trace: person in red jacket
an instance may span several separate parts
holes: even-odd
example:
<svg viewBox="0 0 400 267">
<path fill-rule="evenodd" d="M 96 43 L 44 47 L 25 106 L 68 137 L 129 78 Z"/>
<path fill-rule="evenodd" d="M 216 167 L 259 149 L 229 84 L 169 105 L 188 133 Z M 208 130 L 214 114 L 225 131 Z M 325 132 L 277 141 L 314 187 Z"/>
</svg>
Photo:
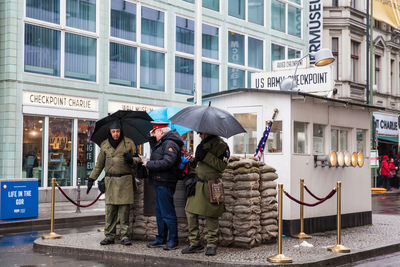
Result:
<svg viewBox="0 0 400 267">
<path fill-rule="evenodd" d="M 381 173 L 383 181 L 383 187 L 390 191 L 390 187 L 389 182 L 391 170 L 389 169 L 388 156 L 389 155 L 384 155 L 383 158 L 381 165 Z"/>
<path fill-rule="evenodd" d="M 394 159 L 392 158 L 391 157 L 388 166 L 390 170 L 391 174 L 391 178 L 389 179 L 390 181 L 390 185 L 392 186 L 392 190 L 393 188 L 397 188 L 399 187 L 398 178 L 396 174 L 397 172 L 397 168 L 394 163 Z"/>
</svg>

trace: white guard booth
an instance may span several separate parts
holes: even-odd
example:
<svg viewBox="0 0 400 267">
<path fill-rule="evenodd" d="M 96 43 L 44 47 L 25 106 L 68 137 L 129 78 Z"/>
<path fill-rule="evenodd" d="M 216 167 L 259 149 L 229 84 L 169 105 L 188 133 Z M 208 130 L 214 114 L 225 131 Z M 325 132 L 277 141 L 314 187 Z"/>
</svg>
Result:
<svg viewBox="0 0 400 267">
<path fill-rule="evenodd" d="M 371 174 L 369 161 L 370 145 L 370 112 L 384 109 L 378 107 L 319 96 L 301 92 L 251 89 L 236 89 L 203 96 L 203 105 L 211 101 L 211 105 L 228 111 L 233 114 L 247 130 L 246 134 L 237 135 L 228 139 L 232 154 L 253 155 L 257 145 L 264 132 L 267 121 L 271 119 L 275 108 L 279 110 L 269 136 L 264 152 L 263 161 L 276 169 L 279 176 L 277 182 L 283 184 L 284 189 L 295 198 L 300 199 L 300 178 L 304 179 L 304 183 L 313 194 L 321 198 L 325 197 L 336 186 L 337 180 L 342 182 L 342 227 L 351 227 L 372 224 L 371 201 Z M 310 233 L 336 229 L 337 199 L 336 193 L 332 198 L 319 205 L 312 207 L 304 206 L 304 232 Z M 354 152 L 362 152 L 366 158 L 363 167 L 335 167 L 321 166 L 321 161 L 315 166 L 315 156 L 329 155 L 331 151 Z M 285 234 L 297 234 L 300 229 L 300 205 L 283 195 L 283 230 Z M 304 191 L 304 203 L 314 203 L 318 201 Z"/>
</svg>

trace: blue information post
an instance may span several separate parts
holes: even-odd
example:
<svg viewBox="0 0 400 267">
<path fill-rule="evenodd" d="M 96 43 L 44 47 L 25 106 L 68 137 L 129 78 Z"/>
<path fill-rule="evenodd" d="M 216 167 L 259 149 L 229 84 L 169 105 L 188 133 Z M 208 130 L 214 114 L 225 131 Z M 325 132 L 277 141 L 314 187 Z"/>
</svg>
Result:
<svg viewBox="0 0 400 267">
<path fill-rule="evenodd" d="M 0 179 L 0 219 L 8 219 L 29 218 L 38 216 L 38 179 Z"/>
</svg>

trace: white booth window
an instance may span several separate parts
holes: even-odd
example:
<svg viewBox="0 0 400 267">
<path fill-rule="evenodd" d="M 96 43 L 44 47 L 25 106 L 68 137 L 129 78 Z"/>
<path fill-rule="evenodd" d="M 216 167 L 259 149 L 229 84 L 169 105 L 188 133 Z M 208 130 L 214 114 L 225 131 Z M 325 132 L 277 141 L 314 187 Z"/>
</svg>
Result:
<svg viewBox="0 0 400 267">
<path fill-rule="evenodd" d="M 325 153 L 325 125 L 317 124 L 313 124 L 313 154 L 318 155 L 324 155 Z"/>
<path fill-rule="evenodd" d="M 277 153 L 282 152 L 282 121 L 274 121 L 270 130 L 267 143 L 267 152 L 270 153 Z"/>
<path fill-rule="evenodd" d="M 233 136 L 233 154 L 252 154 L 255 152 L 257 145 L 257 113 L 241 113 L 239 114 L 234 114 L 234 116 L 241 124 L 247 132 Z"/>
<path fill-rule="evenodd" d="M 358 129 L 356 131 L 356 137 L 357 151 L 355 152 L 363 152 L 365 155 L 366 139 L 366 130 Z"/>
<path fill-rule="evenodd" d="M 308 123 L 304 122 L 296 122 L 295 120 L 294 125 L 294 135 L 293 133 L 294 139 L 294 153 L 299 154 L 307 154 L 308 152 L 308 145 L 307 140 L 308 138 L 307 133 L 307 129 Z"/>
<path fill-rule="evenodd" d="M 346 129 L 337 129 L 333 128 L 335 129 L 331 129 L 331 150 L 334 151 L 348 151 L 348 130 Z"/>
</svg>

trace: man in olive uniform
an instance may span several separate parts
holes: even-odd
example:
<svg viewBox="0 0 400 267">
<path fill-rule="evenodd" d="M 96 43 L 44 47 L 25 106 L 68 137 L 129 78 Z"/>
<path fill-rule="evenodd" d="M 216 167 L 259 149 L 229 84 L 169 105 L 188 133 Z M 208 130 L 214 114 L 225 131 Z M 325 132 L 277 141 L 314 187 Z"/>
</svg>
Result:
<svg viewBox="0 0 400 267">
<path fill-rule="evenodd" d="M 100 242 L 101 245 L 108 245 L 114 243 L 116 232 L 116 226 L 119 217 L 120 224 L 121 244 L 128 246 L 132 244 L 129 238 L 129 219 L 130 205 L 133 204 L 133 185 L 132 176 L 136 170 L 138 164 L 141 160 L 137 155 L 135 143 L 129 137 L 124 137 L 121 131 L 120 123 L 117 121 L 110 125 L 110 130 L 108 138 L 101 143 L 100 150 L 95 167 L 89 177 L 87 193 L 89 192 L 94 183 L 104 168 L 105 172 L 105 184 L 106 190 L 105 194 L 106 210 L 105 239 Z"/>
<path fill-rule="evenodd" d="M 208 181 L 218 179 L 222 177 L 222 173 L 227 166 L 229 155 L 229 148 L 225 142 L 220 137 L 203 133 L 199 133 L 202 140 L 200 144 L 196 147 L 195 159 L 189 159 L 197 165 L 195 169 L 198 180 L 196 184 L 195 195 L 188 197 L 185 208 L 188 224 L 190 246 L 182 250 L 182 254 L 187 254 L 201 252 L 204 248 L 200 241 L 198 215 L 206 216 L 207 237 L 206 235 L 207 245 L 205 255 L 210 256 L 216 255 L 216 250 L 218 238 L 219 223 L 218 219 L 225 210 L 224 204 L 210 203 L 208 187 Z"/>
</svg>

